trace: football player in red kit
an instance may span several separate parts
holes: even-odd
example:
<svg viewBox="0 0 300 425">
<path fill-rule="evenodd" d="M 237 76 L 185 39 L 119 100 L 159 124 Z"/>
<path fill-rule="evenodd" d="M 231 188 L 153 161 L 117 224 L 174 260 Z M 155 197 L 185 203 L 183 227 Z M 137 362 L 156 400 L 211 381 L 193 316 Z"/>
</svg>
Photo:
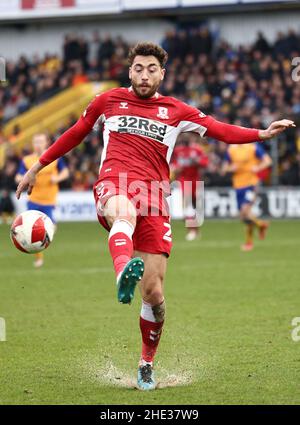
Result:
<svg viewBox="0 0 300 425">
<path fill-rule="evenodd" d="M 294 125 L 293 121 L 284 119 L 272 123 L 267 130 L 250 129 L 222 123 L 192 107 L 174 98 L 162 95 L 157 91 L 164 77 L 167 54 L 161 47 L 151 43 L 139 43 L 129 52 L 129 76 L 131 83 L 130 88 L 116 88 L 96 96 L 74 126 L 65 132 L 40 158 L 27 172 L 18 186 L 16 194 L 18 199 L 23 190 L 31 191 L 35 183 L 35 176 L 45 166 L 65 154 L 80 143 L 92 129 L 96 122 L 101 124 L 104 142 L 98 181 L 95 183 L 94 194 L 99 221 L 109 232 L 108 243 L 116 274 L 118 300 L 122 303 L 131 303 L 135 287 L 139 281 L 142 299 L 140 326 L 142 337 L 142 345 L 141 356 L 138 368 L 138 388 L 145 390 L 155 389 L 153 362 L 160 339 L 164 323 L 166 306 L 164 297 L 163 284 L 172 243 L 171 229 L 166 197 L 169 193 L 169 162 L 178 135 L 183 132 L 194 132 L 203 137 L 208 136 L 229 143 L 247 143 L 268 139 Z"/>
<path fill-rule="evenodd" d="M 187 231 L 185 240 L 192 241 L 198 236 L 200 223 L 197 216 L 197 211 L 196 207 L 200 197 L 198 191 L 202 190 L 199 184 L 201 180 L 201 170 L 207 167 L 208 163 L 208 157 L 199 144 L 194 140 L 194 136 L 191 132 L 190 134 L 183 134 L 179 139 L 178 143 L 175 148 L 172 156 L 172 160 L 170 165 L 172 178 L 180 183 L 183 197 L 183 207 L 186 227 Z"/>
</svg>

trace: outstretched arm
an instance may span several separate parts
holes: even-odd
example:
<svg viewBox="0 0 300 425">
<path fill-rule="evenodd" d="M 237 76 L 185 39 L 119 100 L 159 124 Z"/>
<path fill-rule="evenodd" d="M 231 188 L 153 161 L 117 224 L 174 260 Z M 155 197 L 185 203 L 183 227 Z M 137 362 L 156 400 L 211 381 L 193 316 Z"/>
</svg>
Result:
<svg viewBox="0 0 300 425">
<path fill-rule="evenodd" d="M 43 168 L 55 160 L 61 157 L 68 152 L 81 143 L 84 138 L 89 134 L 98 118 L 103 113 L 105 105 L 109 92 L 104 93 L 104 94 L 97 96 L 89 105 L 86 110 L 76 123 L 59 137 L 54 144 L 49 147 L 42 155 L 39 159 L 27 172 L 21 180 L 16 191 L 16 196 L 18 200 L 23 190 L 27 190 L 28 195 L 31 193 L 35 183 L 37 173 Z"/>
<path fill-rule="evenodd" d="M 207 129 L 205 136 L 211 137 L 229 144 L 238 144 L 254 142 L 260 140 L 266 140 L 278 135 L 288 128 L 291 127 L 296 127 L 293 121 L 285 119 L 278 121 L 273 122 L 266 130 L 261 130 L 242 127 L 221 122 L 213 119 Z"/>
<path fill-rule="evenodd" d="M 198 109 L 182 103 L 181 105 L 182 111 L 180 126 L 181 132 L 187 132 L 192 131 L 198 133 L 202 137 L 210 137 L 229 144 L 242 144 L 266 140 L 278 135 L 289 127 L 296 127 L 293 121 L 285 119 L 271 123 L 269 127 L 265 130 L 249 128 L 224 123 L 213 118 L 212 116 L 206 115 Z"/>
<path fill-rule="evenodd" d="M 83 122 L 82 116 L 74 126 L 69 129 L 59 137 L 55 143 L 47 149 L 36 163 L 28 170 L 19 183 L 17 188 L 16 195 L 17 199 L 19 199 L 22 191 L 27 190 L 27 194 L 31 194 L 33 188 L 36 180 L 36 176 L 40 170 L 78 145 L 88 134 L 91 130 L 92 127 Z"/>
</svg>

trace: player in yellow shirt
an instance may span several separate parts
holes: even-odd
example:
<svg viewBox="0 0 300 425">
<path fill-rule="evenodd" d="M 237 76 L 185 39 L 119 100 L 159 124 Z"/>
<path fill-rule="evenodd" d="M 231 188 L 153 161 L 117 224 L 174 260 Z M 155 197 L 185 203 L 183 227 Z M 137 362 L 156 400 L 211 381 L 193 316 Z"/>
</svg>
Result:
<svg viewBox="0 0 300 425">
<path fill-rule="evenodd" d="M 246 224 L 246 242 L 240 247 L 244 251 L 249 251 L 253 249 L 253 235 L 255 226 L 259 231 L 259 238 L 264 240 L 266 231 L 268 227 L 268 222 L 259 219 L 253 214 L 252 209 L 256 196 L 257 188 L 259 181 L 258 173 L 271 166 L 272 162 L 270 157 L 258 143 L 253 144 L 242 144 L 230 145 L 228 149 L 224 166 L 224 172 L 232 172 L 232 178 L 233 186 L 236 192 L 238 208 L 240 213 L 240 219 Z"/>
<path fill-rule="evenodd" d="M 49 216 L 55 224 L 55 219 L 53 214 L 57 201 L 57 196 L 59 189 L 59 183 L 69 177 L 69 172 L 63 159 L 61 158 L 46 166 L 39 175 L 36 180 L 36 184 L 32 192 L 28 197 L 27 206 L 28 209 L 34 209 L 42 212 Z M 48 136 L 45 133 L 35 134 L 32 141 L 33 153 L 24 157 L 21 161 L 19 167 L 18 172 L 15 178 L 16 182 L 18 183 L 22 180 L 23 176 L 39 158 L 47 148 L 49 144 Z M 40 267 L 43 265 L 43 253 L 37 253 L 35 256 L 34 267 Z"/>
</svg>

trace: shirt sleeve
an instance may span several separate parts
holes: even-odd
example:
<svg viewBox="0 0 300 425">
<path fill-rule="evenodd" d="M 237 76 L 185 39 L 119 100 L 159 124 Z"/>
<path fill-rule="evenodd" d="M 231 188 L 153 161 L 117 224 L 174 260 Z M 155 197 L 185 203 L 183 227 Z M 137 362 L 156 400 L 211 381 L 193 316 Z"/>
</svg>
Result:
<svg viewBox="0 0 300 425">
<path fill-rule="evenodd" d="M 59 137 L 43 154 L 39 159 L 40 163 L 43 165 L 47 165 L 65 154 L 81 143 L 84 138 L 89 134 L 96 122 L 103 113 L 109 96 L 112 90 L 96 96 L 92 102 L 88 106 L 76 123 Z"/>
<path fill-rule="evenodd" d="M 178 126 L 181 132 L 193 132 L 198 133 L 201 137 L 205 136 L 207 131 L 214 119 L 210 116 L 206 115 L 196 108 L 190 106 L 186 104 L 182 103 L 182 110 L 181 119 Z"/>
<path fill-rule="evenodd" d="M 261 145 L 257 144 L 256 143 L 256 148 L 255 152 L 256 158 L 261 159 L 265 156 L 266 153 L 264 149 L 263 149 Z"/>
<path fill-rule="evenodd" d="M 182 109 L 183 111 L 181 120 L 178 126 L 179 126 L 181 132 L 196 132 L 202 137 L 210 137 L 229 144 L 239 144 L 255 142 L 259 139 L 259 130 L 257 129 L 242 127 L 221 122 L 210 116 L 207 116 L 198 109 L 185 104 L 182 105 L 186 105 Z"/>
<path fill-rule="evenodd" d="M 17 173 L 23 175 L 27 172 L 27 170 L 25 164 L 23 160 L 21 160 L 19 164 L 19 167 Z"/>
<path fill-rule="evenodd" d="M 57 169 L 60 173 L 63 169 L 67 168 L 67 166 L 64 159 L 63 158 L 59 158 L 57 162 Z"/>
</svg>

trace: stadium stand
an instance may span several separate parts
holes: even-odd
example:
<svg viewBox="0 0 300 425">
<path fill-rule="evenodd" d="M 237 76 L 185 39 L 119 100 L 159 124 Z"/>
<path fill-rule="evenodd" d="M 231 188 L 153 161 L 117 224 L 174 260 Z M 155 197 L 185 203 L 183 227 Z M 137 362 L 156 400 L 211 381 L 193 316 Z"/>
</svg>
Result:
<svg viewBox="0 0 300 425">
<path fill-rule="evenodd" d="M 265 39 L 263 33 L 259 33 L 253 45 L 234 48 L 224 40 L 216 40 L 206 27 L 187 29 L 180 29 L 166 33 L 161 43 L 169 54 L 166 77 L 161 92 L 166 95 L 175 96 L 226 122 L 234 122 L 245 126 L 266 127 L 270 121 L 286 116 L 300 124 L 300 86 L 291 81 L 292 66 L 289 57 L 300 56 L 300 35 L 291 30 L 287 34 L 279 33 L 275 42 L 271 44 Z M 44 59 L 20 57 L 18 61 L 7 63 L 7 84 L 0 86 L 0 144 L 11 144 L 2 173 L 1 186 L 6 185 L 5 180 L 16 161 L 16 155 L 13 148 L 14 142 L 21 137 L 23 129 L 15 124 L 6 137 L 4 129 L 13 118 L 46 101 L 64 90 L 90 82 L 115 80 L 120 85 L 128 85 L 126 56 L 130 47 L 126 41 L 120 37 L 113 39 L 108 35 L 102 38 L 95 34 L 90 42 L 82 36 L 67 34 L 63 42 L 61 57 L 46 54 Z M 67 155 L 72 178 L 63 186 L 76 190 L 89 189 L 97 174 L 102 145 L 96 132 L 89 135 L 82 145 Z M 300 181 L 300 130 L 289 130 L 280 141 L 278 178 L 281 185 L 298 185 Z M 207 186 L 224 186 L 229 184 L 230 178 L 219 173 L 226 146 L 211 139 L 204 145 L 211 160 L 205 174 L 205 181 Z M 59 122 L 56 130 L 51 135 L 52 140 L 56 139 L 63 131 L 71 125 L 76 117 L 72 115 L 63 125 Z M 264 183 L 269 184 L 271 179 L 267 175 Z"/>
</svg>

